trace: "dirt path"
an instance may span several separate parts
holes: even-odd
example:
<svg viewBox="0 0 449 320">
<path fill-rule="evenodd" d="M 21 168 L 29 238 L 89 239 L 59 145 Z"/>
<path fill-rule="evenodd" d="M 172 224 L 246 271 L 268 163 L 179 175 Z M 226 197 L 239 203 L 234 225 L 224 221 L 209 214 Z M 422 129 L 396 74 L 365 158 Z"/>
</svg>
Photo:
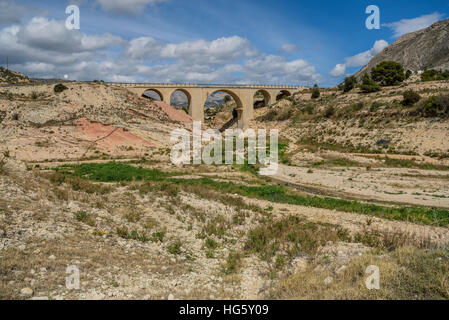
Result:
<svg viewBox="0 0 449 320">
<path fill-rule="evenodd" d="M 387 203 L 415 205 L 444 208 L 449 208 L 449 184 L 448 173 L 444 171 L 395 168 L 378 168 L 367 171 L 366 168 L 356 167 L 315 168 L 312 170 L 306 167 L 292 167 L 284 165 L 279 165 L 279 170 L 271 179 L 277 183 L 286 184 L 301 191 L 317 195 L 344 198 L 353 200 L 376 201 L 382 203 Z"/>
</svg>

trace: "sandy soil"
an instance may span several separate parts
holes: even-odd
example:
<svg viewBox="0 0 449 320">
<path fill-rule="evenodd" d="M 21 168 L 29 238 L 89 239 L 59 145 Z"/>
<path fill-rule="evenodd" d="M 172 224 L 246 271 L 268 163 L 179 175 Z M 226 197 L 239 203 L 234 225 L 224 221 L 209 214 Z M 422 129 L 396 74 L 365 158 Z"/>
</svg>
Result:
<svg viewBox="0 0 449 320">
<path fill-rule="evenodd" d="M 337 167 L 326 169 L 314 168 L 311 172 L 309 168 L 293 167 L 280 165 L 278 172 L 274 177 L 284 181 L 294 183 L 303 186 L 315 187 L 319 190 L 325 190 L 330 193 L 334 192 L 338 194 L 350 196 L 355 199 L 375 200 L 408 204 L 440 207 L 449 208 L 449 173 L 445 171 L 424 170 L 393 168 L 376 168 L 368 171 L 363 167 L 353 167 L 349 168 L 341 167 Z"/>
</svg>

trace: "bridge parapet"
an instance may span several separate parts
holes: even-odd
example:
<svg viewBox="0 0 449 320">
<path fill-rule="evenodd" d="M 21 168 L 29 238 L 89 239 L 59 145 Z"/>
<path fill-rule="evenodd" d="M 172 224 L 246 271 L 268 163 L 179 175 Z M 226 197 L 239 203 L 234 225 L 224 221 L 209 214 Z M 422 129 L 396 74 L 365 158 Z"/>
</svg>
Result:
<svg viewBox="0 0 449 320">
<path fill-rule="evenodd" d="M 244 85 L 232 84 L 206 84 L 174 83 L 126 83 L 108 82 L 108 84 L 126 87 L 148 87 L 149 89 L 154 88 L 180 88 L 178 89 L 187 88 L 223 88 L 246 89 L 294 89 L 299 90 L 307 88 L 303 86 L 285 85 L 278 85 L 256 84 Z"/>
</svg>

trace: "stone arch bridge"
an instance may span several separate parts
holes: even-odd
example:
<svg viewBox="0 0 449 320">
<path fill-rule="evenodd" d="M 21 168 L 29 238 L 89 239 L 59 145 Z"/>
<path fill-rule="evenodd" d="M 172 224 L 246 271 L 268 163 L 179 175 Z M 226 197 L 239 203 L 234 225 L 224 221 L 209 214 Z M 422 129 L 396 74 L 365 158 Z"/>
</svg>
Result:
<svg viewBox="0 0 449 320">
<path fill-rule="evenodd" d="M 263 96 L 266 107 L 267 106 L 276 102 L 279 95 L 283 94 L 288 96 L 305 88 L 306 87 L 294 86 L 258 85 L 208 85 L 186 84 L 142 84 L 114 83 L 114 85 L 123 87 L 136 94 L 141 96 L 148 91 L 153 91 L 157 93 L 162 101 L 169 104 L 172 94 L 176 91 L 181 91 L 187 96 L 189 107 L 189 114 L 194 121 L 204 121 L 204 109 L 207 98 L 212 94 L 218 92 L 224 92 L 231 96 L 237 105 L 239 113 L 239 128 L 246 128 L 248 124 L 253 118 L 254 105 L 256 92 L 260 92 Z"/>
</svg>

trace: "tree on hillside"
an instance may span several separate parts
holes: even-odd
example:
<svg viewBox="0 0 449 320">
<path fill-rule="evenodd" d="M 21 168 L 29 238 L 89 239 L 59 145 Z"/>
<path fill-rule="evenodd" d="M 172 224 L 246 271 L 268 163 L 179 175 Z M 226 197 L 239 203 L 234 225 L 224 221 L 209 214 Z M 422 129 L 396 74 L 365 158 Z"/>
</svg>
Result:
<svg viewBox="0 0 449 320">
<path fill-rule="evenodd" d="M 413 74 L 414 73 L 410 70 L 407 70 L 405 76 L 406 79 L 409 79 Z"/>
<path fill-rule="evenodd" d="M 426 70 L 422 73 L 421 77 L 422 81 L 428 81 L 445 80 L 449 80 L 449 71 L 442 71 L 434 70 L 430 69 L 432 70 Z"/>
<path fill-rule="evenodd" d="M 363 93 L 368 93 L 380 91 L 381 89 L 380 85 L 373 80 L 366 72 L 361 79 L 362 82 L 360 88 Z"/>
<path fill-rule="evenodd" d="M 312 99 L 316 99 L 320 97 L 320 92 L 319 88 L 317 84 L 315 84 L 312 91 Z"/>
<path fill-rule="evenodd" d="M 343 86 L 343 90 L 345 93 L 351 91 L 357 84 L 357 80 L 355 76 L 350 76 L 345 78 Z"/>
<path fill-rule="evenodd" d="M 404 69 L 402 65 L 396 62 L 392 61 L 385 61 L 380 63 L 375 67 L 371 71 L 371 76 L 373 80 L 380 84 L 384 86 L 390 86 L 399 84 L 405 80 L 405 76 Z"/>
<path fill-rule="evenodd" d="M 232 99 L 230 95 L 226 95 L 224 98 L 224 102 L 227 103 L 232 101 Z"/>
</svg>

